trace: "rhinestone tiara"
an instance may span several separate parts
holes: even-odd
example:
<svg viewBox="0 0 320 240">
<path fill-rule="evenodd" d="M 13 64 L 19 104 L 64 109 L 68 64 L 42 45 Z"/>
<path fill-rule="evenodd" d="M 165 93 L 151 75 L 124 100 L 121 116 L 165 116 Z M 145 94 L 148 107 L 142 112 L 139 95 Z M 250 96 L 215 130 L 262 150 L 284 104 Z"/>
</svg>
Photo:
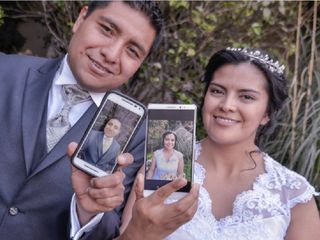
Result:
<svg viewBox="0 0 320 240">
<path fill-rule="evenodd" d="M 259 50 L 255 50 L 253 51 L 243 48 L 234 48 L 228 47 L 227 50 L 231 51 L 235 51 L 240 52 L 246 55 L 252 60 L 254 59 L 266 65 L 268 69 L 272 72 L 275 72 L 279 74 L 283 74 L 284 72 L 285 66 L 280 64 L 279 61 L 275 61 L 266 54 L 261 53 Z"/>
</svg>

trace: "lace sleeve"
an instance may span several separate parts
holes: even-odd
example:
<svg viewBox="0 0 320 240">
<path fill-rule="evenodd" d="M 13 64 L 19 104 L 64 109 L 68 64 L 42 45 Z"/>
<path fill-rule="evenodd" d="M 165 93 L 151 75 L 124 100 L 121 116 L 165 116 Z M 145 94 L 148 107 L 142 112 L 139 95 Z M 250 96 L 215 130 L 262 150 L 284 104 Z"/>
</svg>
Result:
<svg viewBox="0 0 320 240">
<path fill-rule="evenodd" d="M 305 203 L 311 200 L 313 196 L 319 196 L 319 193 L 315 191 L 315 188 L 302 176 L 292 171 L 288 170 L 287 171 L 287 179 L 286 183 L 284 187 L 285 189 L 285 193 L 287 201 L 289 207 L 292 208 L 298 204 L 303 203 Z"/>
</svg>

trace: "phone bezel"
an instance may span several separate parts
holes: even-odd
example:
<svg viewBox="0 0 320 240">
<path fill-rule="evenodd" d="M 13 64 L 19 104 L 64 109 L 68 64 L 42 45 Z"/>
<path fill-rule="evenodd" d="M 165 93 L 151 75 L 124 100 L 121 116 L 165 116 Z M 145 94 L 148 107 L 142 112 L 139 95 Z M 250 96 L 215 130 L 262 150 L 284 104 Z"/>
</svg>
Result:
<svg viewBox="0 0 320 240">
<path fill-rule="evenodd" d="M 192 150 L 191 173 L 191 179 L 192 180 L 188 181 L 187 185 L 176 192 L 172 193 L 169 198 L 174 199 L 179 199 L 188 193 L 191 189 L 194 179 L 193 175 L 194 169 L 194 163 L 196 136 L 195 137 L 196 131 L 196 126 L 197 108 L 195 104 L 158 104 L 152 103 L 147 106 L 147 110 L 146 133 L 145 156 L 144 174 L 145 172 L 144 185 L 144 196 L 147 196 L 153 193 L 157 189 L 167 184 L 172 181 L 166 180 L 162 180 L 146 179 L 146 172 L 147 150 L 147 146 L 149 126 L 149 111 L 152 110 L 166 111 L 169 110 L 188 110 L 193 111 L 193 133 Z"/>
<path fill-rule="evenodd" d="M 100 177 L 105 176 L 110 174 L 107 172 L 77 157 L 81 149 L 85 143 L 95 123 L 98 119 L 107 101 L 111 101 L 141 116 L 138 121 L 127 141 L 121 150 L 121 153 L 125 152 L 126 149 L 131 142 L 138 128 L 141 124 L 146 114 L 146 110 L 145 106 L 141 103 L 127 96 L 116 91 L 111 91 L 106 93 L 102 100 L 100 105 L 93 117 L 78 145 L 71 159 L 72 164 L 79 169 L 95 177 Z M 111 172 L 114 172 L 117 166 L 117 162 L 113 168 Z M 139 112 L 133 111 L 139 109 Z"/>
</svg>

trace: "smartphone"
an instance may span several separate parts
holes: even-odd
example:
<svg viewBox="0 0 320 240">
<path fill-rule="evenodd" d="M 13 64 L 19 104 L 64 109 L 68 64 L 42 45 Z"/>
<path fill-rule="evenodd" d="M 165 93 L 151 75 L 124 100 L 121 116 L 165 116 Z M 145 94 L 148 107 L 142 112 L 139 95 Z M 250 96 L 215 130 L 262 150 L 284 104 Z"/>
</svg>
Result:
<svg viewBox="0 0 320 240">
<path fill-rule="evenodd" d="M 170 182 L 181 175 L 187 179 L 187 185 L 178 191 L 172 194 L 169 198 L 174 199 L 179 199 L 185 195 L 190 191 L 193 181 L 193 165 L 195 141 L 196 119 L 197 107 L 193 104 L 149 104 L 147 110 L 147 124 L 146 133 L 145 156 L 145 182 L 144 195 L 147 196 L 160 187 Z"/>
<path fill-rule="evenodd" d="M 117 157 L 120 153 L 124 152 L 135 132 L 145 116 L 146 110 L 142 104 L 116 91 L 111 91 L 105 95 L 93 118 L 72 157 L 72 162 L 74 166 L 91 175 L 97 177 L 105 176 L 111 174 L 117 168 Z"/>
</svg>

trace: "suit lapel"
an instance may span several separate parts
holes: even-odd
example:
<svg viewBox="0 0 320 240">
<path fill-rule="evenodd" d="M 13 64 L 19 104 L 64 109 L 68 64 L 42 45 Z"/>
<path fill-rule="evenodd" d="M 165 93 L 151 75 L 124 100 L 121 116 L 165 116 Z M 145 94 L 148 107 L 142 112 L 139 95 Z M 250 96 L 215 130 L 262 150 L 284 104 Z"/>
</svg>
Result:
<svg viewBox="0 0 320 240">
<path fill-rule="evenodd" d="M 33 159 L 36 148 L 37 139 L 39 132 L 41 129 L 41 124 L 43 119 L 46 118 L 48 95 L 52 82 L 55 72 L 56 72 L 60 62 L 60 60 L 56 60 L 51 62 L 43 67 L 39 69 L 30 69 L 29 74 L 27 78 L 24 97 L 23 99 L 22 128 L 22 135 L 24 150 L 24 155 L 26 167 L 27 175 L 30 173 Z"/>
<path fill-rule="evenodd" d="M 97 108 L 95 104 L 92 104 L 89 108 L 84 114 L 71 129 L 67 132 L 50 152 L 45 156 L 43 158 L 40 163 L 32 173 L 29 177 L 32 177 L 52 164 L 61 159 L 61 158 L 66 156 L 67 151 L 67 147 L 70 142 L 75 142 L 79 143 L 95 112 L 96 112 Z"/>
</svg>

